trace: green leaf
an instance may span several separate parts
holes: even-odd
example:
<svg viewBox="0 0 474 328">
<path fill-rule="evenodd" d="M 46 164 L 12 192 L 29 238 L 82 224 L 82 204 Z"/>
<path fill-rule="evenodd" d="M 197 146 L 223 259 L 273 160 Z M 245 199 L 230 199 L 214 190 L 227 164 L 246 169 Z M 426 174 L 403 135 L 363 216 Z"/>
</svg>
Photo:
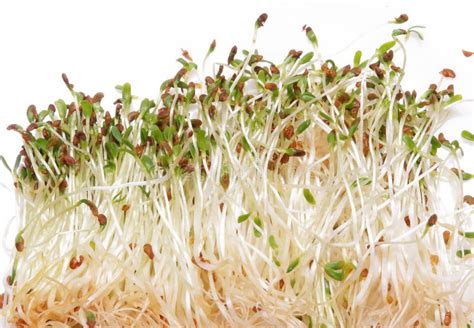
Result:
<svg viewBox="0 0 474 328">
<path fill-rule="evenodd" d="M 281 263 L 276 256 L 273 256 L 272 259 L 276 266 L 280 267 L 281 265 Z"/>
<path fill-rule="evenodd" d="M 308 203 L 312 205 L 316 205 L 316 201 L 310 190 L 305 188 L 303 191 L 304 197 Z"/>
<path fill-rule="evenodd" d="M 122 142 L 122 135 L 116 126 L 112 126 L 111 129 L 111 133 L 115 140 L 120 143 Z"/>
<path fill-rule="evenodd" d="M 96 317 L 95 316 L 93 312 L 89 311 L 86 314 L 87 323 L 88 322 L 90 323 L 95 322 Z"/>
<path fill-rule="evenodd" d="M 466 130 L 464 130 L 461 132 L 461 136 L 465 139 L 469 141 L 474 141 L 474 134 L 473 134 L 470 132 Z"/>
<path fill-rule="evenodd" d="M 125 83 L 122 87 L 122 96 L 124 108 L 127 109 L 130 107 L 132 98 L 131 93 L 131 87 L 130 83 Z"/>
<path fill-rule="evenodd" d="M 119 151 L 119 150 L 118 146 L 115 143 L 111 142 L 107 142 L 109 143 L 106 143 L 106 148 L 110 159 L 116 159 L 118 155 Z"/>
<path fill-rule="evenodd" d="M 61 99 L 60 99 L 55 102 L 55 106 L 58 112 L 60 118 L 63 119 L 66 115 L 67 110 L 67 106 L 65 102 Z"/>
<path fill-rule="evenodd" d="M 390 49 L 394 46 L 395 46 L 396 42 L 397 41 L 392 40 L 392 41 L 387 42 L 383 44 L 379 47 L 377 51 L 378 51 L 379 55 L 381 55 L 388 51 Z"/>
<path fill-rule="evenodd" d="M 164 140 L 164 137 L 162 131 L 158 128 L 154 127 L 151 132 L 152 135 L 156 142 L 159 144 Z"/>
<path fill-rule="evenodd" d="M 241 223 L 247 220 L 251 215 L 251 213 L 247 213 L 247 214 L 240 215 L 238 218 L 238 223 Z"/>
<path fill-rule="evenodd" d="M 306 102 L 308 102 L 316 98 L 315 97 L 315 96 L 309 92 L 307 91 L 305 92 L 301 95 L 301 99 Z"/>
<path fill-rule="evenodd" d="M 140 105 L 140 112 L 146 112 L 154 106 L 155 106 L 154 102 L 149 100 L 150 99 L 147 98 L 143 99 Z"/>
<path fill-rule="evenodd" d="M 34 142 L 38 149 L 43 150 L 45 152 L 47 152 L 48 148 L 48 141 L 42 138 L 38 138 L 40 139 L 35 140 L 35 142 Z"/>
<path fill-rule="evenodd" d="M 356 122 L 350 127 L 349 132 L 348 138 L 352 138 L 357 130 L 359 125 L 359 122 Z"/>
<path fill-rule="evenodd" d="M 316 35 L 312 29 L 308 27 L 307 29 L 306 27 L 306 33 L 307 37 L 313 45 L 318 46 L 318 41 Z"/>
<path fill-rule="evenodd" d="M 456 252 L 456 256 L 460 258 L 462 258 L 467 255 L 470 255 L 472 253 L 470 249 L 461 249 Z"/>
<path fill-rule="evenodd" d="M 251 148 L 249 142 L 248 142 L 246 137 L 244 136 L 243 136 L 241 141 L 243 149 L 248 152 L 251 152 Z"/>
<path fill-rule="evenodd" d="M 441 148 L 442 145 L 441 144 L 438 139 L 434 136 L 432 136 L 431 141 L 431 147 L 430 154 L 434 156 L 437 152 L 437 149 Z"/>
<path fill-rule="evenodd" d="M 259 230 L 263 230 L 263 223 L 261 219 L 257 216 L 253 221 L 256 226 L 261 229 L 254 228 L 253 231 L 255 236 L 257 237 L 261 237 L 262 235 L 261 231 Z"/>
<path fill-rule="evenodd" d="M 204 152 L 208 151 L 209 149 L 209 141 L 206 135 L 205 131 L 204 131 L 200 129 L 195 132 L 198 149 Z"/>
<path fill-rule="evenodd" d="M 416 149 L 416 145 L 415 143 L 408 135 L 404 134 L 402 138 L 404 142 L 407 146 L 410 151 L 415 151 Z"/>
<path fill-rule="evenodd" d="M 473 238 L 474 238 L 474 232 L 459 232 L 460 234 L 461 235 L 465 237 L 470 239 Z"/>
<path fill-rule="evenodd" d="M 290 273 L 291 272 L 299 265 L 300 259 L 298 258 L 296 259 L 291 262 L 290 263 L 286 271 L 286 273 Z"/>
<path fill-rule="evenodd" d="M 448 106 L 454 103 L 462 100 L 462 95 L 457 94 L 459 95 L 454 95 L 449 98 L 449 99 L 445 104 L 445 106 Z"/>
<path fill-rule="evenodd" d="M 392 36 L 395 37 L 401 35 L 406 35 L 407 33 L 407 31 L 403 29 L 394 29 L 392 32 Z"/>
<path fill-rule="evenodd" d="M 83 113 L 83 114 L 86 118 L 90 118 L 92 114 L 93 108 L 92 110 L 92 105 L 89 101 L 85 100 L 83 100 L 82 102 L 81 100 L 81 105 Z"/>
<path fill-rule="evenodd" d="M 296 135 L 298 135 L 302 133 L 310 126 L 311 122 L 311 120 L 305 120 L 297 127 L 296 131 Z"/>
<path fill-rule="evenodd" d="M 307 63 L 313 58 L 314 54 L 313 52 L 309 52 L 300 59 L 300 64 L 302 65 Z"/>
<path fill-rule="evenodd" d="M 336 135 L 334 130 L 332 130 L 327 136 L 327 141 L 331 147 L 335 147 L 336 146 L 337 138 L 336 140 Z"/>
<path fill-rule="evenodd" d="M 275 235 L 270 235 L 268 241 L 270 246 L 273 250 L 277 250 L 278 249 L 278 245 L 274 236 Z"/>
<path fill-rule="evenodd" d="M 324 267 L 325 273 L 332 278 L 338 281 L 343 281 L 350 273 L 354 268 L 353 264 L 351 262 L 339 261 L 335 261 L 337 262 L 333 262 L 327 263 Z"/>
<path fill-rule="evenodd" d="M 154 169 L 155 165 L 153 161 L 150 157 L 146 155 L 142 155 L 141 160 L 142 163 L 145 167 L 148 172 L 150 172 Z"/>
<path fill-rule="evenodd" d="M 357 50 L 354 56 L 353 63 L 354 67 L 356 67 L 360 65 L 361 55 L 362 57 L 362 53 L 359 49 L 358 52 Z"/>
</svg>

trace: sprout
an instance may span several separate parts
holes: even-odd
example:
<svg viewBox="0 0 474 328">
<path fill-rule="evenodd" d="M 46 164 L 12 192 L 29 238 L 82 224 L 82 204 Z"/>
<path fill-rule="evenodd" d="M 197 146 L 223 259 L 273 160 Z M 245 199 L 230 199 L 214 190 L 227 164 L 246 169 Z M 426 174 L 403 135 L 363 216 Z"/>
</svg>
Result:
<svg viewBox="0 0 474 328">
<path fill-rule="evenodd" d="M 102 102 L 104 95 L 101 91 L 91 95 L 75 90 L 66 75 L 61 76 L 73 99 L 57 100 L 44 111 L 32 105 L 27 108 L 25 128 L 15 123 L 7 127 L 21 136 L 22 145 L 15 166 L 0 158 L 14 180 L 19 212 L 19 225 L 2 313 L 10 324 L 21 326 L 190 326 L 197 325 L 246 326 L 293 326 L 348 327 L 417 325 L 436 326 L 441 322 L 465 327 L 466 308 L 452 304 L 467 304 L 464 298 L 466 283 L 472 280 L 472 232 L 473 197 L 464 193 L 462 183 L 474 176 L 458 167 L 464 150 L 473 139 L 470 131 L 461 131 L 465 143 L 437 134 L 463 96 L 454 93 L 454 86 L 431 85 L 425 92 L 407 91 L 404 84 L 407 56 L 404 40 L 414 34 L 420 36 L 420 25 L 391 31 L 392 40 L 380 45 L 371 53 L 356 52 L 351 63 L 338 63 L 322 55 L 314 31 L 306 25 L 303 30 L 313 51 L 291 49 L 281 63 L 272 62 L 253 48 L 239 52 L 236 45 L 230 50 L 226 65 L 219 64 L 215 73 L 208 76 L 204 66 L 198 68 L 187 51 L 182 50 L 179 69 L 160 85 L 157 101 L 136 98 L 129 83 L 117 86 L 118 96 L 113 105 Z M 442 184 L 449 184 L 454 204 L 446 204 Z M 255 20 L 255 35 L 268 19 L 264 13 Z M 453 70 L 442 69 L 442 77 L 455 78 Z M 409 16 L 401 14 L 393 23 L 405 23 Z M 205 58 L 215 51 L 216 41 L 212 41 Z"/>
</svg>

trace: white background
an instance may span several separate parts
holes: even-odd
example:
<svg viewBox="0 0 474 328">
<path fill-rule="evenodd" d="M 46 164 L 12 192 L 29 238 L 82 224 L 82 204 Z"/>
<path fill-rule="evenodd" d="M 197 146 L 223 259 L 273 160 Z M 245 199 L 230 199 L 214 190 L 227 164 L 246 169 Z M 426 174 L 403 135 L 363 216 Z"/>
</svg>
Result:
<svg viewBox="0 0 474 328">
<path fill-rule="evenodd" d="M 260 13 L 266 12 L 270 15 L 266 25 L 259 33 L 258 47 L 265 56 L 278 63 L 291 48 L 311 50 L 301 29 L 304 24 L 311 25 L 317 36 L 324 56 L 337 59 L 338 63 L 351 63 L 354 51 L 361 49 L 367 55 L 382 43 L 389 40 L 393 27 L 384 23 L 403 12 L 408 14 L 412 25 L 426 25 L 424 42 L 410 41 L 405 89 L 417 88 L 422 93 L 430 83 L 439 81 L 439 71 L 446 66 L 457 72 L 454 88 L 466 98 L 474 99 L 474 57 L 464 58 L 460 49 L 474 50 L 474 21 L 468 1 L 397 1 L 355 1 L 351 2 L 331 1 L 326 2 L 306 1 L 192 1 L 57 1 L 43 0 L 39 1 L 1 1 L 0 6 L 0 152 L 12 166 L 20 147 L 20 136 L 5 130 L 9 123 L 27 124 L 25 113 L 28 105 L 35 103 L 40 111 L 59 98 L 70 99 L 60 75 L 65 71 L 76 88 L 90 94 L 101 91 L 106 94 L 105 105 L 117 97 L 114 86 L 129 81 L 134 95 L 157 98 L 161 82 L 173 75 L 181 66 L 175 60 L 181 53 L 180 48 L 187 49 L 199 64 L 212 40 L 217 39 L 217 51 L 210 61 L 226 61 L 230 48 L 235 44 L 239 46 L 239 51 L 250 46 L 254 22 Z M 453 117 L 446 129 L 448 137 L 458 137 L 462 129 L 474 130 L 474 102 L 459 105 L 453 111 Z M 9 221 L 16 214 L 13 193 L 0 186 L 0 241 Z M 474 171 L 474 146 L 463 142 L 463 146 L 469 154 L 464 160 L 466 171 Z M 0 248 L 0 274 L 4 275 L 10 265 L 9 252 Z M 11 189 L 12 182 L 4 168 L 0 166 L 0 183 Z M 11 249 L 15 232 L 13 228 L 4 242 Z M 348 46 L 344 52 L 334 55 Z"/>
</svg>

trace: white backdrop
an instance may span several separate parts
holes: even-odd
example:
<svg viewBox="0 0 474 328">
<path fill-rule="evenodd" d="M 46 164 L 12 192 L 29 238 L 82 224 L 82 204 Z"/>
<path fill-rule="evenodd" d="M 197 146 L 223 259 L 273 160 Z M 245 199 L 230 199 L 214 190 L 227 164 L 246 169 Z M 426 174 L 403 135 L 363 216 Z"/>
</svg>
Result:
<svg viewBox="0 0 474 328">
<path fill-rule="evenodd" d="M 4 128 L 11 123 L 26 124 L 26 107 L 34 102 L 40 110 L 59 98 L 69 99 L 68 92 L 61 79 L 61 73 L 65 71 L 76 88 L 92 94 L 100 90 L 106 94 L 105 105 L 117 97 L 114 86 L 127 81 L 132 84 L 132 91 L 136 96 L 153 98 L 158 96 L 160 84 L 181 67 L 175 60 L 181 54 L 180 48 L 187 49 L 199 64 L 212 40 L 217 39 L 217 49 L 211 61 L 226 61 L 230 48 L 235 44 L 241 49 L 250 46 L 254 22 L 260 13 L 267 12 L 269 16 L 266 26 L 259 33 L 258 47 L 261 53 L 277 62 L 282 59 L 290 48 L 309 50 L 310 46 L 300 28 L 305 24 L 311 25 L 317 36 L 324 56 L 351 63 L 354 52 L 359 49 L 367 54 L 389 39 L 392 27 L 384 23 L 402 13 L 408 13 L 412 24 L 426 25 L 424 42 L 411 40 L 408 46 L 409 54 L 405 88 L 425 90 L 430 83 L 439 81 L 439 72 L 444 67 L 452 68 L 457 74 L 454 88 L 466 98 L 474 99 L 474 57 L 464 58 L 460 49 L 474 50 L 474 22 L 468 1 L 397 1 L 335 1 L 231 1 L 93 1 L 33 0 L 29 1 L 1 1 L 0 7 L 0 152 L 12 165 L 20 148 L 20 137 Z M 15 227 L 3 241 L 4 232 L 10 220 L 16 213 L 11 179 L 2 165 L 0 173 L 0 239 L 10 249 L 13 245 Z M 474 130 L 474 102 L 457 105 L 445 134 L 450 138 L 458 137 L 462 129 Z M 474 171 L 474 146 L 461 142 L 469 154 L 464 158 L 465 169 Z M 3 277 L 9 265 L 9 251 L 0 248 L 0 273 Z"/>
</svg>

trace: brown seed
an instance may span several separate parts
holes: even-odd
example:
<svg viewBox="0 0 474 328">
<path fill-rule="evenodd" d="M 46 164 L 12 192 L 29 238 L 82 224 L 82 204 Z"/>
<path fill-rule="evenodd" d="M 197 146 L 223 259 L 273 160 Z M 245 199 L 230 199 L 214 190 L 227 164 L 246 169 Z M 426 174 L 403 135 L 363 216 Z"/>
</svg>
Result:
<svg viewBox="0 0 474 328">
<path fill-rule="evenodd" d="M 361 73 L 361 68 L 359 67 L 355 67 L 351 69 L 351 71 L 355 76 L 359 76 Z M 360 85 L 359 86 L 360 88 Z"/>
<path fill-rule="evenodd" d="M 363 138 L 363 152 L 364 156 L 367 156 L 369 152 L 369 136 L 366 131 L 365 133 L 364 131 Z"/>
<path fill-rule="evenodd" d="M 448 141 L 445 137 L 443 133 L 439 133 L 438 138 L 439 142 L 442 143 L 448 142 Z"/>
<path fill-rule="evenodd" d="M 124 204 L 121 209 L 122 209 L 122 211 L 126 213 L 130 208 L 130 205 L 126 204 Z"/>
<path fill-rule="evenodd" d="M 285 153 L 286 154 L 283 154 L 280 160 L 281 165 L 282 164 L 285 164 L 289 162 L 289 155 Z"/>
<path fill-rule="evenodd" d="M 209 76 L 208 75 L 205 79 L 205 81 L 206 85 L 210 85 L 214 83 L 215 82 L 213 78 Z"/>
<path fill-rule="evenodd" d="M 395 19 L 396 23 L 403 23 L 407 21 L 408 21 L 409 18 L 407 14 L 401 14 L 400 16 Z"/>
<path fill-rule="evenodd" d="M 280 70 L 273 64 L 271 64 L 270 68 L 270 72 L 273 74 L 280 74 Z"/>
<path fill-rule="evenodd" d="M 266 82 L 264 86 L 265 88 L 266 89 L 272 91 L 278 88 L 276 84 L 275 83 L 267 82 L 267 84 Z"/>
<path fill-rule="evenodd" d="M 360 276 L 360 278 L 366 278 L 368 275 L 368 270 L 369 269 L 365 268 L 361 271 Z"/>
<path fill-rule="evenodd" d="M 450 239 L 450 235 L 451 235 L 450 231 L 446 230 L 443 233 L 443 238 L 445 245 L 448 245 Z"/>
<path fill-rule="evenodd" d="M 0 310 L 4 308 L 3 307 L 5 297 L 3 292 L 1 295 L 0 293 Z"/>
<path fill-rule="evenodd" d="M 71 85 L 68 78 L 66 74 L 64 73 L 62 73 L 62 79 L 64 83 L 65 83 L 67 87 L 71 89 L 72 87 L 73 89 L 73 87 L 72 83 Z"/>
<path fill-rule="evenodd" d="M 267 168 L 271 171 L 275 170 L 276 166 L 276 164 L 274 160 L 270 160 L 268 164 Z"/>
<path fill-rule="evenodd" d="M 386 299 L 388 304 L 394 303 L 393 302 L 393 297 L 391 295 L 387 295 L 387 298 Z"/>
<path fill-rule="evenodd" d="M 474 53 L 474 52 L 469 51 L 465 50 L 462 50 L 464 56 L 467 57 L 471 57 Z"/>
<path fill-rule="evenodd" d="M 289 124 L 291 125 L 287 125 L 283 130 L 283 136 L 287 139 L 291 139 L 294 135 L 294 129 L 293 125 Z"/>
<path fill-rule="evenodd" d="M 107 217 L 103 214 L 99 214 L 97 217 L 98 221 L 100 225 L 101 226 L 105 226 L 107 223 Z"/>
<path fill-rule="evenodd" d="M 297 157 L 302 157 L 306 155 L 306 152 L 303 150 L 299 149 L 295 149 L 292 155 L 292 156 Z"/>
<path fill-rule="evenodd" d="M 474 197 L 470 195 L 465 195 L 463 199 L 465 203 L 467 203 L 469 205 L 474 205 Z"/>
<path fill-rule="evenodd" d="M 152 260 L 153 260 L 155 255 L 154 254 L 151 244 L 145 244 L 143 248 L 144 253 Z"/>
<path fill-rule="evenodd" d="M 75 164 L 75 162 L 74 158 L 69 155 L 65 154 L 64 153 L 61 157 L 61 162 L 66 165 L 69 166 L 71 166 Z"/>
<path fill-rule="evenodd" d="M 190 61 L 194 61 L 193 60 L 188 51 L 183 49 L 181 49 L 182 52 L 182 56 L 188 60 Z"/>
<path fill-rule="evenodd" d="M 436 224 L 437 222 L 437 220 L 438 218 L 436 214 L 433 214 L 429 217 L 427 225 L 430 226 L 430 227 Z"/>
<path fill-rule="evenodd" d="M 407 225 L 409 228 L 411 224 L 410 223 L 410 217 L 409 216 L 405 216 L 404 220 L 406 225 Z"/>
<path fill-rule="evenodd" d="M 36 123 L 32 123 L 27 127 L 26 131 L 29 132 L 30 132 L 38 128 L 38 124 Z M 46 131 L 48 130 L 44 130 L 42 131 Z"/>
<path fill-rule="evenodd" d="M 452 319 L 452 315 L 450 311 L 447 311 L 445 314 L 444 318 L 443 323 L 445 326 L 450 326 L 451 324 Z"/>
<path fill-rule="evenodd" d="M 401 68 L 393 64 L 389 67 L 393 70 L 393 71 L 398 73 L 399 72 L 401 71 Z"/>
<path fill-rule="evenodd" d="M 264 26 L 265 23 L 268 17 L 269 16 L 265 13 L 264 13 L 262 14 L 261 14 L 258 18 L 256 22 L 257 27 L 260 27 Z"/>
<path fill-rule="evenodd" d="M 370 93 L 367 95 L 367 99 L 369 100 L 373 100 L 378 98 L 378 95 L 374 93 Z"/>
<path fill-rule="evenodd" d="M 220 180 L 221 185 L 224 189 L 226 191 L 228 190 L 230 182 L 230 178 L 228 173 L 224 173 L 226 174 L 223 174 Z"/>
<path fill-rule="evenodd" d="M 24 237 L 21 236 L 17 237 L 17 238 L 15 242 L 15 247 L 18 252 L 22 252 L 23 251 L 25 247 L 25 243 L 23 238 Z"/>
<path fill-rule="evenodd" d="M 456 76 L 455 72 L 451 69 L 447 68 L 444 68 L 440 73 L 441 75 L 447 78 L 455 78 Z"/>
<path fill-rule="evenodd" d="M 65 179 L 61 181 L 59 185 L 59 188 L 60 192 L 64 192 L 67 189 L 68 185 L 67 181 Z"/>
<path fill-rule="evenodd" d="M 202 121 L 199 119 L 191 119 L 191 125 L 193 129 L 198 128 L 202 125 Z"/>
<path fill-rule="evenodd" d="M 383 55 L 383 59 L 385 62 L 389 62 L 392 61 L 394 55 L 392 50 L 388 50 L 390 51 L 384 53 Z"/>
<path fill-rule="evenodd" d="M 142 145 L 136 145 L 135 148 L 135 152 L 140 159 L 142 155 L 144 151 L 144 149 L 145 147 Z"/>
<path fill-rule="evenodd" d="M 129 113 L 127 117 L 128 121 L 131 122 L 135 120 L 139 117 L 140 113 L 137 111 L 133 111 Z"/>
<path fill-rule="evenodd" d="M 231 49 L 230 53 L 228 57 L 228 64 L 230 65 L 234 60 L 234 58 L 237 52 L 237 46 L 234 45 Z"/>
<path fill-rule="evenodd" d="M 434 266 L 438 265 L 439 261 L 439 257 L 436 255 L 430 255 L 430 261 L 433 266 Z"/>
<path fill-rule="evenodd" d="M 210 49 L 208 50 L 213 51 L 216 47 L 216 41 L 215 39 L 211 42 L 210 47 Z"/>
</svg>

